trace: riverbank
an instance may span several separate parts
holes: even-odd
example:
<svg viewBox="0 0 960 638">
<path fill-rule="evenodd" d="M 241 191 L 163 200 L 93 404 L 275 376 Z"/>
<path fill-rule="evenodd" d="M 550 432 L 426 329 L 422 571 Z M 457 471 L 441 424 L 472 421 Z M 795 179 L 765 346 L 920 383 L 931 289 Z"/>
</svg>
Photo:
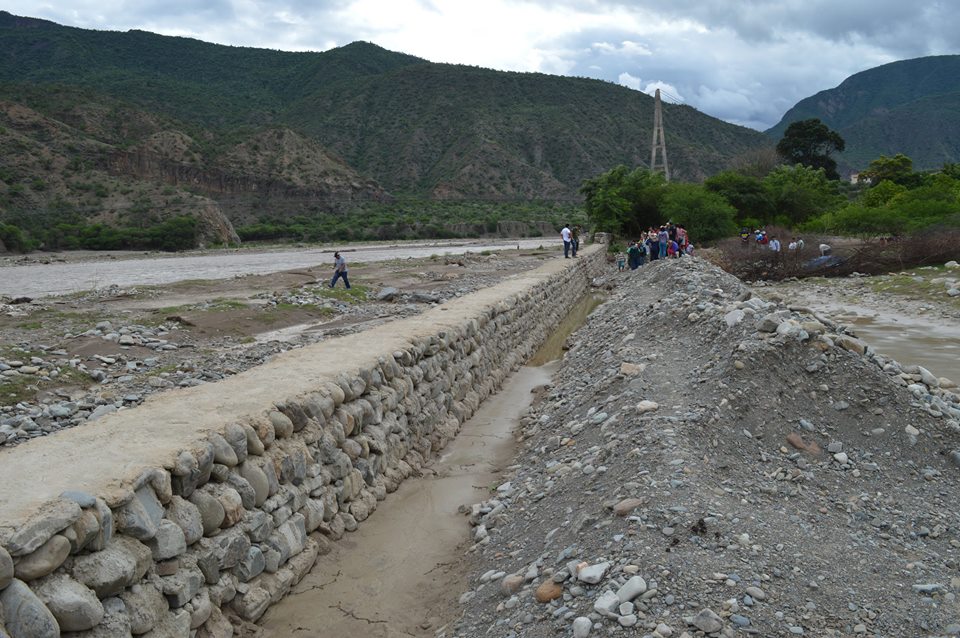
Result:
<svg viewBox="0 0 960 638">
<path fill-rule="evenodd" d="M 0 350 L 0 446 L 14 444 L 97 419 L 111 412 L 134 407 L 152 395 L 175 388 L 195 386 L 228 378 L 263 363 L 282 352 L 336 337 L 366 330 L 400 318 L 410 317 L 559 258 L 558 250 L 516 250 L 515 246 L 466 254 L 362 263 L 350 262 L 351 291 L 327 288 L 331 267 L 326 261 L 313 261 L 309 267 L 225 279 L 191 280 L 157 286 L 109 286 L 66 297 L 47 297 L 24 303 L 0 303 L 0 333 L 4 338 Z M 14 280 L 28 275 L 26 268 L 13 268 Z"/>
<path fill-rule="evenodd" d="M 960 380 L 960 295 L 950 293 L 956 290 L 960 279 L 960 268 L 942 267 L 919 268 L 885 275 L 803 279 L 778 282 L 756 282 L 752 287 L 760 294 L 779 299 L 790 305 L 807 307 L 830 315 L 867 341 L 880 353 L 893 358 L 904 364 L 921 365 L 941 376 Z"/>
<path fill-rule="evenodd" d="M 461 592 L 461 618 L 444 636 L 593 636 L 628 630 L 655 637 L 762 635 L 853 636 L 943 636 L 960 634 L 957 567 L 960 562 L 960 492 L 957 488 L 960 439 L 960 399 L 949 382 L 921 369 L 891 362 L 830 320 L 753 292 L 739 281 L 698 259 L 654 263 L 625 278 L 577 334 L 550 388 L 522 420 L 522 450 L 495 499 L 474 506 L 470 523 L 483 530 L 470 550 L 470 586 Z"/>
</svg>

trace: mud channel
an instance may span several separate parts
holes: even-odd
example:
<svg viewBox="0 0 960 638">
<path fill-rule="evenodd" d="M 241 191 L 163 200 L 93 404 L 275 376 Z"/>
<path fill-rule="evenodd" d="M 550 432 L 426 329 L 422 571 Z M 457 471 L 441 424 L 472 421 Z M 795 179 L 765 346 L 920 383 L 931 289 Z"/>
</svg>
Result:
<svg viewBox="0 0 960 638">
<path fill-rule="evenodd" d="M 566 317 L 527 364 L 508 379 L 499 393 L 487 399 L 421 479 L 407 479 L 357 531 L 332 544 L 332 553 L 320 558 L 310 574 L 259 621 L 269 638 L 281 638 L 326 635 L 383 638 L 432 636 L 453 619 L 460 593 L 468 589 L 460 564 L 468 541 L 469 525 L 457 508 L 487 499 L 499 482 L 500 472 L 511 463 L 517 451 L 513 431 L 521 415 L 532 404 L 535 388 L 548 383 L 559 364 L 567 338 L 604 299 L 598 296 L 586 296 L 574 304 Z"/>
</svg>

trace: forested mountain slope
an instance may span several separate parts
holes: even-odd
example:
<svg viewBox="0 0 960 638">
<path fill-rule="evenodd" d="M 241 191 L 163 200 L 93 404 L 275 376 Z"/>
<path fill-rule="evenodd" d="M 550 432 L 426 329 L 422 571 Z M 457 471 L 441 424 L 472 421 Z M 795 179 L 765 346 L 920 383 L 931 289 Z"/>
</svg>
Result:
<svg viewBox="0 0 960 638">
<path fill-rule="evenodd" d="M 823 91 L 801 101 L 786 113 L 780 122 L 766 133 L 778 140 L 791 122 L 817 117 L 846 140 L 846 151 L 837 158 L 850 169 L 859 170 L 881 154 L 889 156 L 902 153 L 912 158 L 917 169 L 939 168 L 943 163 L 960 161 L 960 55 L 925 57 L 886 64 L 851 76 L 835 88 Z"/>
</svg>

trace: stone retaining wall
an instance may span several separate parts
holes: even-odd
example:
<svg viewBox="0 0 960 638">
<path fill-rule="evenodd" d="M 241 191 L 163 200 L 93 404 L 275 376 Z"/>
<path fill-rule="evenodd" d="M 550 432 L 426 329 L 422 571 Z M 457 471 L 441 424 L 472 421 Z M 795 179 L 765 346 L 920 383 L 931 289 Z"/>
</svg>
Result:
<svg viewBox="0 0 960 638">
<path fill-rule="evenodd" d="M 584 250 L 582 259 L 557 261 L 414 318 L 281 355 L 271 363 L 220 383 L 160 395 L 137 408 L 0 453 L 0 630 L 0 638 L 168 636 L 229 638 L 239 620 L 255 621 L 307 573 L 329 544 L 360 525 L 396 487 L 456 435 L 461 425 L 516 367 L 521 366 L 584 291 L 605 257 L 601 245 Z M 32 477 L 36 490 L 21 489 Z"/>
</svg>

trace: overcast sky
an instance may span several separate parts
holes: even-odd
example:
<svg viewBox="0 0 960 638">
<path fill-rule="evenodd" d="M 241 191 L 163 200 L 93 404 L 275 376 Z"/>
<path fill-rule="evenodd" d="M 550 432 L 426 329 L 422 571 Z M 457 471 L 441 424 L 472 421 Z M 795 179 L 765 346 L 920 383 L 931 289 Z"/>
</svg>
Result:
<svg viewBox="0 0 960 638">
<path fill-rule="evenodd" d="M 837 84 L 855 72 L 900 59 L 960 52 L 960 1 L 947 0 L 533 0 L 18 0 L 0 2 L 0 7 L 18 15 L 40 17 L 77 27 L 119 30 L 137 28 L 164 34 L 189 36 L 218 43 L 290 50 L 325 50 L 361 39 L 437 62 L 463 63 L 504 70 L 531 71 L 599 78 L 651 93 L 658 86 L 679 100 L 715 117 L 760 129 L 771 127 L 796 101 Z"/>
</svg>

